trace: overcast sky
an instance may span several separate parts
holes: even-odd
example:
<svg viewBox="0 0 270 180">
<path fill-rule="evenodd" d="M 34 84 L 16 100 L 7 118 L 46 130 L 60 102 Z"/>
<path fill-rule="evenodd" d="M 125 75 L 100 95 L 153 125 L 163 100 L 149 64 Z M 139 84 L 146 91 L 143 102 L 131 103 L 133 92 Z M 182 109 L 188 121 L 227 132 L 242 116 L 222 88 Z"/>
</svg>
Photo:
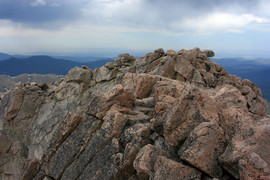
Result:
<svg viewBox="0 0 270 180">
<path fill-rule="evenodd" d="M 229 54 L 234 55 L 270 57 L 269 45 L 270 41 L 270 0 L 0 0 L 0 52 L 13 54 L 54 53 L 88 53 L 105 50 L 112 51 L 117 50 L 122 51 L 135 50 L 133 51 L 148 50 L 153 50 L 159 48 L 180 50 L 181 48 L 190 49 L 196 47 L 203 49 L 212 49 L 219 54 Z"/>
</svg>

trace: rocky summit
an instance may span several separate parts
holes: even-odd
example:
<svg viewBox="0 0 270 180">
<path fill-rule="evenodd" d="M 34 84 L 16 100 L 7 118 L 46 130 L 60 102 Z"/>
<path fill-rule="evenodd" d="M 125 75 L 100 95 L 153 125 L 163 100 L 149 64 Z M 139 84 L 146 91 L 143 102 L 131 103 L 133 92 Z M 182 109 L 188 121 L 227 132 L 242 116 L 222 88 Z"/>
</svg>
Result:
<svg viewBox="0 0 270 180">
<path fill-rule="evenodd" d="M 266 102 L 262 97 L 260 89 L 252 82 L 229 74 L 218 64 L 210 61 L 209 57 L 214 56 L 214 52 L 210 50 L 202 51 L 198 48 L 190 50 L 181 50 L 177 52 L 170 50 L 166 52 L 162 49 L 158 49 L 137 59 L 129 54 L 122 54 L 113 62 L 109 62 L 99 69 L 91 70 L 85 66 L 71 69 L 65 77 L 53 84 L 39 83 L 18 84 L 9 91 L 0 102 L 0 180 L 72 180 L 105 179 L 130 180 L 149 179 L 153 180 L 176 179 L 184 180 L 239 179 L 270 179 L 270 117 L 266 115 Z"/>
</svg>

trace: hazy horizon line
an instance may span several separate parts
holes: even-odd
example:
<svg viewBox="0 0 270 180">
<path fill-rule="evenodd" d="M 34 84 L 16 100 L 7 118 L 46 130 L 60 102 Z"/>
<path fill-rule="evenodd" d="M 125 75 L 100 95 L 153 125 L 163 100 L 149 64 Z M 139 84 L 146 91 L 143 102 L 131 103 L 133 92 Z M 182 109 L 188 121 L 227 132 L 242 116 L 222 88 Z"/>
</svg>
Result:
<svg viewBox="0 0 270 180">
<path fill-rule="evenodd" d="M 6 52 L 0 51 L 0 53 L 7 54 L 11 56 L 37 56 L 41 55 L 54 56 L 60 56 L 66 57 L 64 56 L 77 57 L 83 58 L 86 57 L 95 57 L 100 58 L 98 57 L 112 58 L 117 57 L 119 54 L 128 53 L 134 56 L 139 57 L 137 56 L 142 56 L 148 53 L 154 52 L 157 49 L 146 49 L 142 50 L 134 49 L 107 48 L 101 49 L 103 48 L 99 48 L 95 49 L 89 49 L 89 51 L 73 51 L 59 52 L 43 51 L 29 52 L 21 53 L 17 52 L 17 53 Z M 258 58 L 269 59 L 270 61 L 270 53 L 269 55 L 264 53 L 252 53 L 238 52 L 240 53 L 234 52 L 227 52 L 216 50 L 217 51 L 214 50 L 215 54 L 214 58 L 238 58 L 251 59 Z M 165 52 L 170 49 L 164 48 L 163 48 Z M 180 49 L 178 50 L 174 49 L 172 49 L 176 51 L 182 50 Z M 185 49 L 188 50 L 190 49 Z"/>
</svg>

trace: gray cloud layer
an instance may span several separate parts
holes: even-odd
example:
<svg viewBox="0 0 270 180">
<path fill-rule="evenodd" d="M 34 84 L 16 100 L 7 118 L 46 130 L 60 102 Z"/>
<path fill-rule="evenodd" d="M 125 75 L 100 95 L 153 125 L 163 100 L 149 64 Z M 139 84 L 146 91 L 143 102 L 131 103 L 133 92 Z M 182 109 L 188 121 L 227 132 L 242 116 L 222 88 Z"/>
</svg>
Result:
<svg viewBox="0 0 270 180">
<path fill-rule="evenodd" d="M 5 19 L 17 23 L 21 23 L 28 26 L 48 29 L 62 26 L 68 23 L 70 24 L 77 20 L 86 20 L 85 23 L 89 23 L 105 25 L 117 25 L 129 27 L 152 28 L 158 27 L 174 31 L 174 23 L 178 23 L 183 19 L 199 17 L 214 12 L 225 12 L 246 13 L 255 12 L 259 6 L 264 0 L 232 0 L 228 1 L 220 0 L 141 0 L 84 0 L 80 1 L 70 0 L 0 0 L 0 19 Z"/>
<path fill-rule="evenodd" d="M 260 50 L 264 49 L 268 54 L 268 50 L 270 27 L 270 0 L 0 0 L 0 36 L 3 46 L 0 46 L 0 51 L 12 52 L 13 53 L 17 51 L 26 52 L 34 52 L 42 50 L 57 52 L 63 51 L 63 52 L 79 50 L 84 51 L 90 47 L 99 48 L 109 47 L 140 49 L 164 47 L 170 48 L 182 46 L 191 48 L 195 46 L 207 48 L 233 49 Z"/>
</svg>

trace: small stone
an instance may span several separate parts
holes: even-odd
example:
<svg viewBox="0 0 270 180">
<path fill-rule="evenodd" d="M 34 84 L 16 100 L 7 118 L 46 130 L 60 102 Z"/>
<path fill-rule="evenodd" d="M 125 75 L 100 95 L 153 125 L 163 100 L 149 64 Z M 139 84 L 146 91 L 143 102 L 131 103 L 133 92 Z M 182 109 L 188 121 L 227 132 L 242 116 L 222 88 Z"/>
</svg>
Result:
<svg viewBox="0 0 270 180">
<path fill-rule="evenodd" d="M 166 55 L 172 56 L 178 54 L 174 51 L 176 50 L 170 49 L 166 52 Z"/>
<path fill-rule="evenodd" d="M 214 51 L 210 50 L 204 50 L 203 53 L 205 53 L 207 57 L 211 57 L 215 56 L 215 55 Z"/>
<path fill-rule="evenodd" d="M 90 68 L 85 65 L 82 65 L 81 69 L 82 67 L 82 69 L 91 70 Z"/>
<path fill-rule="evenodd" d="M 144 148 L 143 147 L 137 155 L 135 160 L 133 164 L 134 168 L 135 168 L 140 179 L 149 179 L 151 175 L 154 171 L 155 162 L 156 162 L 158 156 L 165 156 L 165 157 L 169 156 L 167 152 L 152 145 L 148 144 Z"/>
</svg>

